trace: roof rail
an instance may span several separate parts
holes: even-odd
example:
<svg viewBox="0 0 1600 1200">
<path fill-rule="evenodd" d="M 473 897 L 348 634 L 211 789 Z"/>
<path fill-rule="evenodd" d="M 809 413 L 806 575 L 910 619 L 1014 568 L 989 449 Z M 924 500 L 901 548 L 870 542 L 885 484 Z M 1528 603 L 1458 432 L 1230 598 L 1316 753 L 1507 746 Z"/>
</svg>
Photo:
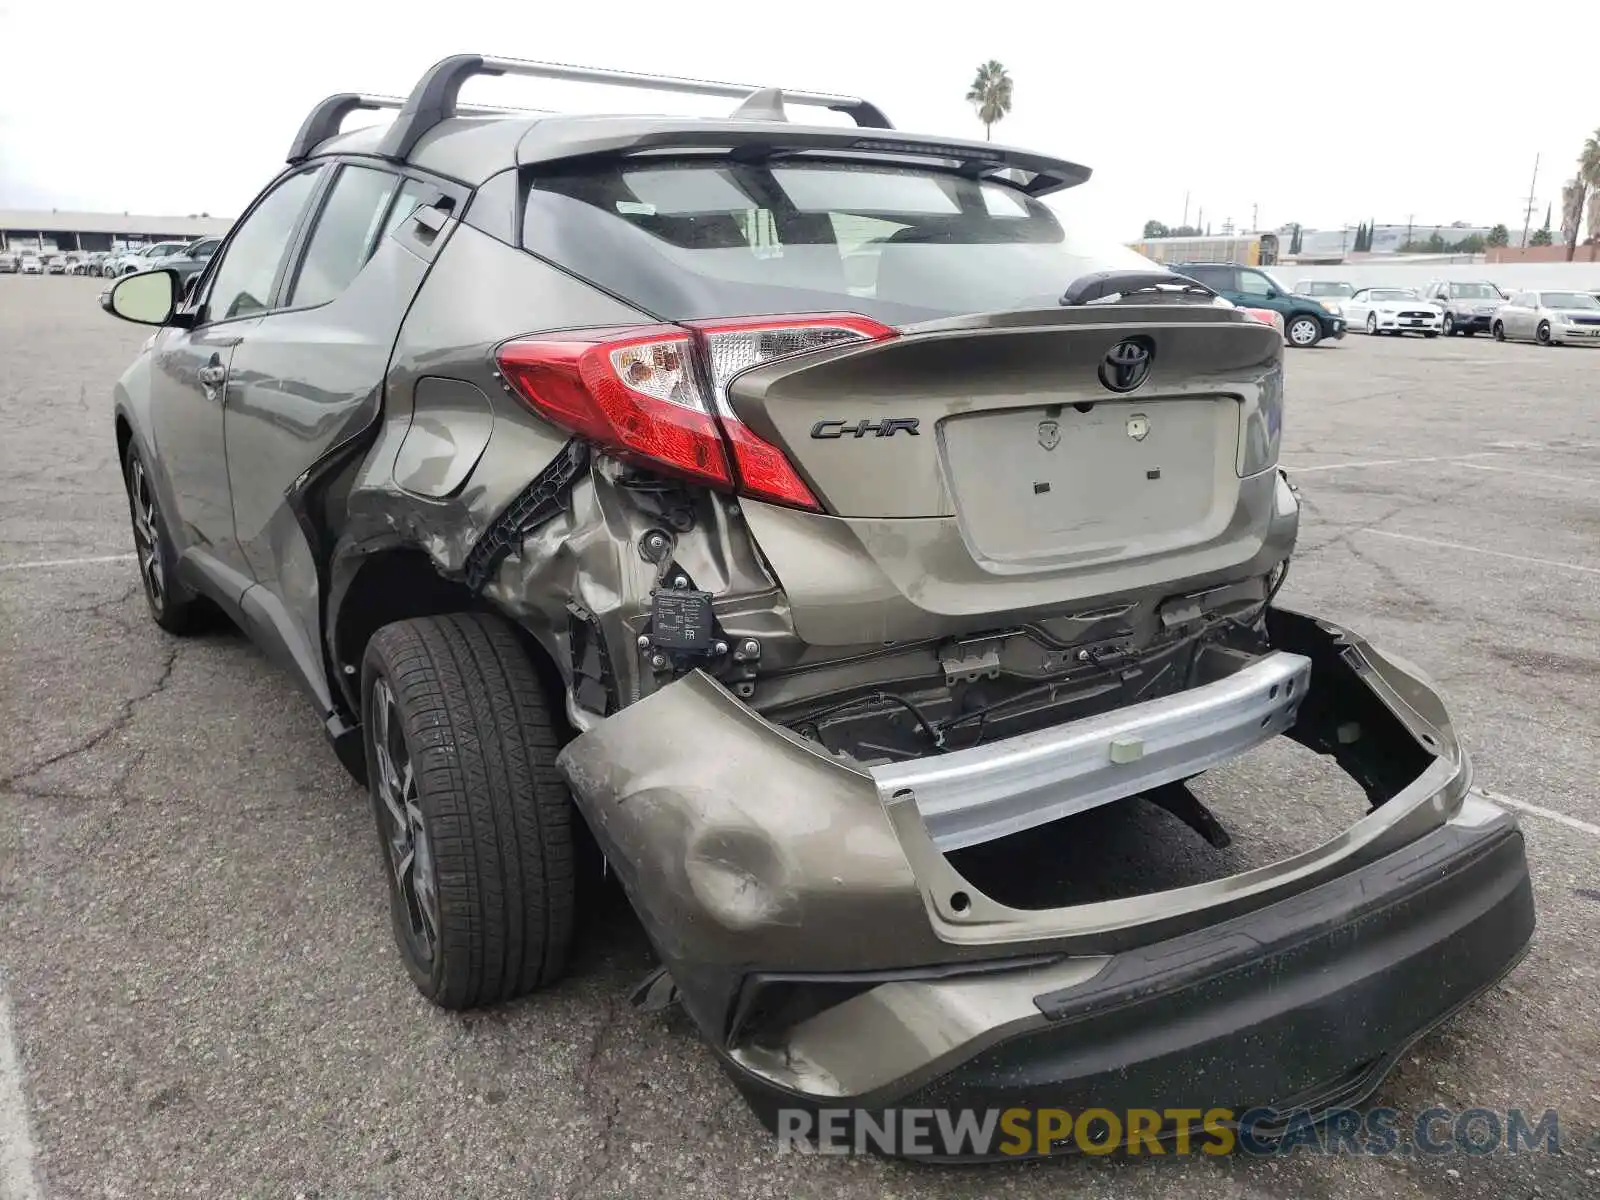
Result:
<svg viewBox="0 0 1600 1200">
<path fill-rule="evenodd" d="M 427 132 L 441 122 L 464 111 L 455 104 L 462 84 L 478 76 L 520 75 L 650 90 L 735 98 L 748 101 L 761 94 L 755 105 L 746 104 L 734 115 L 771 117 L 770 90 L 762 87 L 467 54 L 448 56 L 429 69 L 415 86 L 380 145 L 378 154 L 403 161 Z M 784 89 L 781 93 L 783 102 L 821 107 L 850 115 L 858 126 L 890 130 L 893 126 L 881 110 L 862 98 Z M 308 118 L 307 126 L 335 101 L 345 97 L 330 97 Z M 339 111 L 340 119 L 351 110 L 360 105 L 350 105 Z"/>
</svg>

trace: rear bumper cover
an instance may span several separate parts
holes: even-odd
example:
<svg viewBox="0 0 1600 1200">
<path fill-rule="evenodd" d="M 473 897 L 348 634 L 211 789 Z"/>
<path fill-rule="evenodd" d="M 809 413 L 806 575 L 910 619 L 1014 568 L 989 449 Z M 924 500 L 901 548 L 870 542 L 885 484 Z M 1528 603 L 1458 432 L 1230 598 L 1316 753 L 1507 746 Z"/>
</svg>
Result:
<svg viewBox="0 0 1600 1200">
<path fill-rule="evenodd" d="M 780 1109 L 1014 1105 L 1171 1107 L 1269 1104 L 1370 1090 L 1405 1044 L 1505 972 L 1521 952 L 1533 927 L 1526 868 L 1514 819 L 1469 792 L 1471 770 L 1440 699 L 1420 672 L 1331 623 L 1273 608 L 1266 621 L 1273 646 L 1311 664 L 1287 735 L 1331 758 L 1369 792 L 1373 810 L 1329 842 L 1269 865 L 1191 886 L 1047 909 L 1012 908 L 974 886 L 941 850 L 915 783 L 884 792 L 873 772 L 769 723 L 698 672 L 611 716 L 566 746 L 559 765 L 690 1014 L 750 1099 L 770 1120 Z"/>
<path fill-rule="evenodd" d="M 1498 980 L 1519 961 L 1534 928 L 1534 910 L 1521 834 L 1507 814 L 1474 797 L 1447 826 L 1386 858 L 1301 895 L 1213 927 L 1111 956 L 1088 980 L 1060 988 L 1050 985 L 1071 963 L 1018 968 L 1019 978 L 1033 981 L 1032 1008 L 1004 1036 L 971 1053 L 961 1048 L 920 1078 L 900 1079 L 865 1094 L 824 1099 L 782 1086 L 728 1057 L 723 1061 L 765 1124 L 778 1129 L 781 1110 L 861 1109 L 880 1119 L 890 1109 L 991 1110 L 1055 1108 L 1070 1112 L 1228 1108 L 1237 1116 L 1256 1108 L 1317 1113 L 1366 1098 L 1412 1042 Z M 997 991 L 1015 981 L 996 975 L 965 986 Z M 956 983 L 945 979 L 923 985 L 936 991 Z M 914 1008 L 926 1019 L 930 995 Z"/>
</svg>

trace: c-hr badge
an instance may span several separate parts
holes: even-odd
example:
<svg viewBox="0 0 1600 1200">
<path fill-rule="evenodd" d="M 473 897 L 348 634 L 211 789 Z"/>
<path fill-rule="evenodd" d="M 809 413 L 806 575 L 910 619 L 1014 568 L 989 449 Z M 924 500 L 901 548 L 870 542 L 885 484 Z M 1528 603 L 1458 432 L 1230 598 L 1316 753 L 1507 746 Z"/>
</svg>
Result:
<svg viewBox="0 0 1600 1200">
<path fill-rule="evenodd" d="M 1039 444 L 1047 451 L 1052 451 L 1060 443 L 1060 433 L 1058 421 L 1047 419 L 1039 422 L 1037 433 Z"/>
</svg>

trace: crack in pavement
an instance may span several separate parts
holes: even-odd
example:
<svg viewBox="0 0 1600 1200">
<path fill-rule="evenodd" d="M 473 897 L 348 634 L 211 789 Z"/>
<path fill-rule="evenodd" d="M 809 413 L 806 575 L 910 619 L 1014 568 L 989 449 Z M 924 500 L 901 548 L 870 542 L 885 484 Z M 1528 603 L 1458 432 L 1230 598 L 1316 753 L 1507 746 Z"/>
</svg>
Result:
<svg viewBox="0 0 1600 1200">
<path fill-rule="evenodd" d="M 120 711 L 105 725 L 77 743 L 0 778 L 0 789 L 15 789 L 15 784 L 33 777 L 51 766 L 91 751 L 128 727 L 140 705 L 162 693 L 171 681 L 180 650 L 177 644 L 169 648 L 155 683 L 146 691 L 122 701 Z"/>
<path fill-rule="evenodd" d="M 597 1074 L 609 1035 L 619 1022 L 625 1002 L 622 997 L 615 997 L 607 1003 L 604 1014 L 592 1037 L 588 1055 L 577 1081 L 582 1095 L 591 1107 L 599 1111 L 598 1152 L 593 1158 L 593 1168 L 574 1185 L 567 1200 L 577 1200 L 594 1188 L 612 1166 L 612 1136 L 621 1113 L 621 1100 L 608 1088 L 602 1088 Z M 602 1090 L 605 1094 L 602 1102 L 598 1095 Z"/>
</svg>

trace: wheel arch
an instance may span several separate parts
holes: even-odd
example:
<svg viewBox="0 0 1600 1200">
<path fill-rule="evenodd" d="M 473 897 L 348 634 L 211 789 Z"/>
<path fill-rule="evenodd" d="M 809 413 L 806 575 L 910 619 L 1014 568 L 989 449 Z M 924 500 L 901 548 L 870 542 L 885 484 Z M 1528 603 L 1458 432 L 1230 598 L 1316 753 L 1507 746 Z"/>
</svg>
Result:
<svg viewBox="0 0 1600 1200">
<path fill-rule="evenodd" d="M 419 545 L 400 542 L 373 551 L 345 553 L 335 565 L 328 614 L 328 649 L 338 691 L 351 717 L 358 722 L 361 709 L 359 691 L 360 665 L 371 637 L 384 626 L 397 621 L 462 612 L 481 612 L 501 616 L 514 631 L 535 668 L 554 713 L 565 720 L 566 681 L 547 649 L 520 623 L 459 580 L 441 574 L 428 552 Z"/>
</svg>

